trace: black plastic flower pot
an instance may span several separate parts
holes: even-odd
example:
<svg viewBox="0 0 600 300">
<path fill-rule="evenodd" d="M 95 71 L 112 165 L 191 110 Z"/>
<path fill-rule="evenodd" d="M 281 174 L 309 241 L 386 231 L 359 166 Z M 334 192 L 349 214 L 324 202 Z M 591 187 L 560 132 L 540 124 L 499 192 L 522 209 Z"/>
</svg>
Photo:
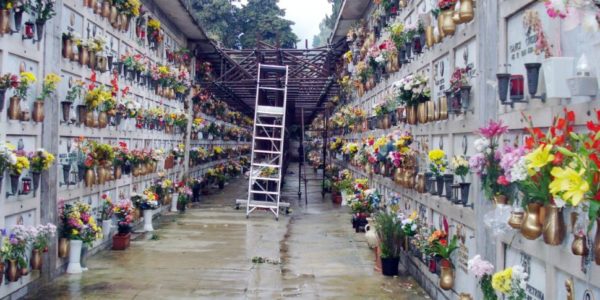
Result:
<svg viewBox="0 0 600 300">
<path fill-rule="evenodd" d="M 35 23 L 37 36 L 37 41 L 41 41 L 44 35 L 44 30 L 45 22 L 38 21 Z"/>
<path fill-rule="evenodd" d="M 382 275 L 386 276 L 397 276 L 398 274 L 399 257 L 394 257 L 396 258 L 381 258 Z"/>
<path fill-rule="evenodd" d="M 118 225 L 118 233 L 122 235 L 124 235 L 130 233 L 132 229 L 131 225 L 127 224 L 122 224 L 124 225 Z"/>
<path fill-rule="evenodd" d="M 411 59 L 412 53 L 411 54 L 412 48 L 412 42 L 408 42 L 405 44 L 406 52 L 406 59 L 409 60 Z"/>
<path fill-rule="evenodd" d="M 446 189 L 445 197 L 449 200 L 453 199 L 452 198 L 452 186 L 454 182 L 454 175 L 452 174 L 444 174 L 443 178 L 445 185 L 445 191 Z"/>
<path fill-rule="evenodd" d="M 3 111 L 5 100 L 6 89 L 0 89 L 0 112 Z"/>
<path fill-rule="evenodd" d="M 405 47 L 401 47 L 399 51 L 399 67 L 401 67 L 401 64 L 407 63 L 408 61 L 407 57 L 406 56 L 406 49 Z"/>
<path fill-rule="evenodd" d="M 422 45 L 423 45 L 421 41 L 420 35 L 418 36 L 413 37 L 413 44 L 412 42 L 413 48 L 413 52 L 416 54 L 421 54 L 422 52 Z"/>
<path fill-rule="evenodd" d="M 471 86 L 461 86 L 460 91 L 460 106 L 463 111 L 467 111 L 469 107 L 470 100 L 470 96 Z"/>
<path fill-rule="evenodd" d="M 463 206 L 467 206 L 468 204 L 470 188 L 470 183 L 460 183 L 461 202 L 461 203 Z"/>
<path fill-rule="evenodd" d="M 441 197 L 443 195 L 444 183 L 444 177 L 442 176 L 437 176 L 435 177 L 436 183 L 436 191 L 437 195 Z"/>
<path fill-rule="evenodd" d="M 511 74 L 505 73 L 499 73 L 495 76 L 497 76 L 498 84 L 498 88 L 499 98 L 501 103 L 504 104 L 507 102 L 509 83 L 509 79 L 510 81 Z"/>
<path fill-rule="evenodd" d="M 539 80 L 539 72 L 541 67 L 541 63 L 526 63 L 525 65 L 527 76 L 527 82 L 529 94 L 534 97 L 537 93 L 538 84 Z"/>
<path fill-rule="evenodd" d="M 14 10 L 14 15 L 15 31 L 18 32 L 21 30 L 22 25 L 23 13 L 24 13 L 23 9 L 18 9 Z"/>
<path fill-rule="evenodd" d="M 424 174 L 425 180 L 425 189 L 427 192 L 431 192 L 431 185 L 432 183 L 431 178 L 433 174 L 431 172 L 427 172 Z"/>
</svg>

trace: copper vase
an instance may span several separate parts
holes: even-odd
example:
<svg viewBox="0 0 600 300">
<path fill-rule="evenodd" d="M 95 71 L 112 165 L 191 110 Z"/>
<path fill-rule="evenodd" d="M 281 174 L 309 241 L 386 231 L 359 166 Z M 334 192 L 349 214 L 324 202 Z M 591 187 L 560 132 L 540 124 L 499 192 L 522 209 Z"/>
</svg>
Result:
<svg viewBox="0 0 600 300">
<path fill-rule="evenodd" d="M 19 274 L 17 264 L 17 260 L 8 260 L 8 264 L 5 271 L 8 282 L 15 282 L 18 280 L 19 276 Z"/>
<path fill-rule="evenodd" d="M 61 258 L 65 258 L 68 256 L 69 250 L 69 240 L 66 238 L 60 238 L 58 244 L 58 257 Z"/>
<path fill-rule="evenodd" d="M 428 112 L 426 103 L 422 102 L 423 103 L 419 103 L 417 107 L 417 114 L 418 122 L 422 124 L 426 123 L 427 121 L 427 114 Z"/>
<path fill-rule="evenodd" d="M 9 106 L 7 112 L 8 119 L 13 120 L 20 120 L 21 114 L 20 99 L 18 96 L 14 96 L 10 98 L 9 102 Z"/>
<path fill-rule="evenodd" d="M 563 215 L 563 210 L 555 205 L 551 204 L 546 206 L 546 214 L 544 219 L 543 228 L 543 239 L 546 244 L 555 246 L 562 244 L 563 241 L 566 234 L 566 228 Z"/>
<path fill-rule="evenodd" d="M 417 106 L 411 105 L 413 106 L 407 106 L 407 112 L 406 110 L 407 116 L 407 123 L 413 125 L 417 124 Z"/>
<path fill-rule="evenodd" d="M 474 17 L 473 0 L 461 0 L 460 4 L 459 15 L 460 20 L 462 23 L 466 23 L 471 21 Z"/>
<path fill-rule="evenodd" d="M 87 169 L 85 173 L 85 179 L 84 177 L 85 187 L 91 187 L 94 185 L 95 181 L 95 175 L 93 170 L 91 169 Z"/>
<path fill-rule="evenodd" d="M 444 36 L 452 35 L 455 33 L 456 29 L 456 25 L 454 21 L 453 22 L 453 17 L 454 11 L 452 10 L 443 10 L 440 15 L 443 16 L 442 19 L 442 23 L 441 27 L 444 33 Z"/>
<path fill-rule="evenodd" d="M 529 203 L 527 206 L 523 222 L 521 226 L 521 233 L 526 239 L 533 240 L 539 238 L 542 234 L 543 229 L 539 219 L 539 212 L 542 205 L 538 203 Z"/>
<path fill-rule="evenodd" d="M 572 243 L 571 248 L 572 254 L 580 256 L 587 256 L 589 253 L 589 249 L 587 243 L 587 237 L 586 235 L 582 233 L 583 234 L 576 234 Z"/>
<path fill-rule="evenodd" d="M 597 222 L 597 226 L 595 238 L 593 248 L 594 256 L 596 265 L 600 265 L 600 217 L 597 217 L 596 222 Z"/>
<path fill-rule="evenodd" d="M 42 260 L 41 251 L 37 249 L 33 249 L 32 252 L 30 260 L 31 262 L 31 269 L 34 270 L 41 270 L 42 268 Z"/>
<path fill-rule="evenodd" d="M 444 290 L 451 290 L 454 285 L 454 273 L 452 267 L 446 267 L 442 266 L 441 269 L 440 277 L 439 282 L 439 286 Z"/>
<path fill-rule="evenodd" d="M 98 115 L 98 127 L 101 128 L 106 128 L 108 125 L 108 117 L 106 112 L 100 112 Z"/>
<path fill-rule="evenodd" d="M 508 225 L 513 228 L 519 230 L 517 229 L 521 229 L 521 228 L 524 218 L 525 213 L 521 211 L 513 211 L 512 210 L 511 215 L 508 221 Z"/>
<path fill-rule="evenodd" d="M 35 101 L 34 104 L 32 116 L 33 121 L 40 123 L 44 121 L 44 102 L 42 101 Z"/>
</svg>

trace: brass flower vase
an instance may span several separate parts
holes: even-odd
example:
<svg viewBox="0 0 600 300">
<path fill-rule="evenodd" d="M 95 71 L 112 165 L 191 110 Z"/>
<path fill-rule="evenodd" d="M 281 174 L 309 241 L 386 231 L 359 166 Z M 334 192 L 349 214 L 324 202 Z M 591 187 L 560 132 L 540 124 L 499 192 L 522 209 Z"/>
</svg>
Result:
<svg viewBox="0 0 600 300">
<path fill-rule="evenodd" d="M 428 26 L 425 28 L 426 44 L 428 48 L 432 48 L 435 42 L 434 37 L 434 31 L 432 26 Z"/>
<path fill-rule="evenodd" d="M 102 5 L 101 16 L 105 18 L 109 18 L 111 13 L 111 8 L 110 1 L 106 0 L 102 2 Z"/>
<path fill-rule="evenodd" d="M 521 233 L 526 239 L 533 240 L 539 238 L 542 234 L 543 229 L 539 219 L 539 215 L 540 209 L 542 205 L 538 203 L 529 203 L 527 206 L 523 222 L 521 228 Z"/>
<path fill-rule="evenodd" d="M 525 213 L 522 211 L 512 211 L 510 217 L 508 221 L 508 225 L 514 229 L 518 229 L 517 230 L 521 229 L 523 222 Z"/>
<path fill-rule="evenodd" d="M 34 104 L 32 116 L 33 121 L 39 123 L 43 122 L 44 120 L 44 101 L 35 101 Z"/>
<path fill-rule="evenodd" d="M 85 47 L 80 45 L 79 47 L 78 45 L 79 59 L 79 63 L 83 66 L 88 65 L 89 63 L 89 51 L 88 47 Z"/>
<path fill-rule="evenodd" d="M 473 0 L 461 0 L 460 4 L 459 13 L 459 17 L 461 22 L 463 23 L 467 23 L 474 19 L 474 15 Z"/>
<path fill-rule="evenodd" d="M 566 228 L 563 216 L 563 210 L 555 205 L 551 204 L 546 206 L 546 214 L 544 219 L 543 228 L 543 239 L 546 244 L 555 246 L 562 244 L 563 241 L 566 234 Z"/>
<path fill-rule="evenodd" d="M 8 119 L 13 120 L 20 120 L 21 114 L 20 99 L 18 96 L 14 96 L 10 98 L 7 113 Z"/>
<path fill-rule="evenodd" d="M 121 179 L 122 175 L 122 167 L 120 166 L 115 166 L 114 169 L 114 178 L 117 180 Z"/>
<path fill-rule="evenodd" d="M 419 103 L 417 107 L 417 113 L 418 123 L 419 123 L 423 124 L 427 122 L 427 104 L 424 102 L 420 103 Z"/>
<path fill-rule="evenodd" d="M 572 254 L 580 256 L 587 256 L 589 253 L 589 249 L 587 243 L 587 236 L 584 234 L 575 234 L 574 240 L 573 241 L 571 247 Z"/>
<path fill-rule="evenodd" d="M 42 268 L 42 258 L 41 251 L 37 249 L 33 249 L 32 252 L 30 260 L 31 262 L 31 269 L 34 270 L 41 270 Z"/>
<path fill-rule="evenodd" d="M 85 182 L 85 187 L 89 187 L 88 188 L 93 186 L 95 182 L 95 175 L 93 170 L 91 169 L 87 169 L 85 173 L 84 184 Z"/>
<path fill-rule="evenodd" d="M 101 128 L 106 128 L 108 125 L 108 117 L 106 112 L 100 112 L 98 115 L 98 127 Z"/>
<path fill-rule="evenodd" d="M 95 127 L 95 123 L 96 123 L 94 116 L 94 112 L 91 110 L 87 110 L 85 116 L 85 126 L 88 127 L 92 128 Z"/>
<path fill-rule="evenodd" d="M 58 244 L 58 257 L 61 258 L 65 258 L 68 256 L 69 250 L 69 240 L 66 238 L 60 238 Z"/>
<path fill-rule="evenodd" d="M 441 270 L 439 284 L 440 288 L 444 290 L 449 290 L 453 288 L 454 284 L 454 273 L 452 267 L 441 266 Z"/>
<path fill-rule="evenodd" d="M 445 10 L 441 12 L 442 18 L 442 25 L 441 27 L 444 33 L 444 36 L 454 35 L 454 34 L 456 30 L 456 25 L 453 20 L 453 16 L 454 12 L 453 10 Z"/>
<path fill-rule="evenodd" d="M 89 57 L 88 62 L 88 67 L 91 69 L 95 69 L 96 67 L 97 58 L 96 52 L 88 50 Z"/>
<path fill-rule="evenodd" d="M 438 120 L 439 116 L 439 112 L 437 112 L 435 108 L 435 104 L 433 100 L 430 100 L 426 102 L 427 110 L 427 122 L 433 122 Z"/>
<path fill-rule="evenodd" d="M 62 53 L 63 58 L 69 59 L 72 57 L 73 53 L 73 44 L 71 39 L 67 38 L 63 38 L 63 42 Z"/>
<path fill-rule="evenodd" d="M 504 195 L 495 195 L 494 197 L 493 195 L 493 200 L 495 204 L 496 205 L 507 205 L 508 201 L 508 198 Z"/>
<path fill-rule="evenodd" d="M 118 19 L 119 13 L 116 6 L 112 5 L 110 8 L 109 19 L 109 21 L 114 28 L 118 28 L 119 26 L 119 17 Z"/>
<path fill-rule="evenodd" d="M 411 105 L 412 106 L 407 106 L 406 110 L 407 118 L 407 123 L 411 125 L 416 125 L 417 123 L 417 106 Z"/>
<path fill-rule="evenodd" d="M 8 265 L 6 270 L 5 271 L 8 282 L 15 282 L 17 281 L 19 277 L 19 273 L 17 264 L 17 260 L 8 260 Z"/>
<path fill-rule="evenodd" d="M 597 228 L 594 243 L 593 249 L 595 261 L 596 265 L 600 265 L 600 217 L 597 217 L 596 221 L 597 223 Z"/>
<path fill-rule="evenodd" d="M 444 18 L 446 17 L 441 13 L 440 13 L 437 18 L 437 21 L 438 35 L 433 37 L 438 39 L 437 40 L 436 42 L 434 39 L 435 43 L 439 43 L 445 36 L 445 34 L 443 30 Z"/>
</svg>

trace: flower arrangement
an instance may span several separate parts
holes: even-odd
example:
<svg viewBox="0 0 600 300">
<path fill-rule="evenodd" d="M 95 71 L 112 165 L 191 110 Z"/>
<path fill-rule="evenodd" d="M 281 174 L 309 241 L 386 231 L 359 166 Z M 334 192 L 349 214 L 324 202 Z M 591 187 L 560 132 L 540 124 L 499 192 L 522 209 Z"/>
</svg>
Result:
<svg viewBox="0 0 600 300">
<path fill-rule="evenodd" d="M 154 43 L 159 44 L 162 42 L 163 36 L 161 32 L 161 24 L 158 20 L 153 18 L 149 18 L 147 25 L 148 36 L 149 40 L 153 41 Z"/>
<path fill-rule="evenodd" d="M 469 163 L 464 156 L 460 155 L 458 156 L 454 156 L 451 161 L 451 165 L 455 175 L 460 176 L 462 182 L 465 182 L 465 177 L 469 172 Z"/>
<path fill-rule="evenodd" d="M 469 86 L 469 73 L 471 70 L 470 66 L 465 68 L 456 68 L 451 76 L 450 83 L 450 89 L 454 92 L 460 91 L 461 88 L 465 86 Z"/>
<path fill-rule="evenodd" d="M 48 170 L 53 163 L 55 159 L 54 155 L 48 152 L 42 148 L 41 148 L 36 151 L 30 154 L 29 158 L 30 162 L 31 171 L 35 173 L 40 173 L 44 171 Z"/>
<path fill-rule="evenodd" d="M 501 293 L 505 295 L 507 300 L 524 300 L 526 297 L 525 290 L 526 286 L 526 282 L 528 275 L 524 270 L 523 266 L 513 266 L 493 274 L 491 282 L 492 286 L 494 290 Z"/>
<path fill-rule="evenodd" d="M 431 243 L 430 248 L 430 253 L 435 256 L 437 256 L 447 261 L 450 267 L 452 265 L 451 258 L 452 253 L 458 248 L 458 238 L 456 235 L 451 238 L 449 242 L 448 241 L 446 232 L 442 234 L 444 235 L 438 239 L 434 239 Z M 433 233 L 438 232 L 437 230 Z"/>
<path fill-rule="evenodd" d="M 20 176 L 25 169 L 29 169 L 30 167 L 30 162 L 28 158 L 24 156 L 17 156 L 15 164 L 10 165 L 9 168 L 11 175 Z"/>
<path fill-rule="evenodd" d="M 49 20 L 56 15 L 55 8 L 54 6 L 56 1 L 54 0 L 31 0 L 28 5 L 29 10 L 28 11 L 29 13 L 36 16 L 36 23 L 44 24 Z"/>
<path fill-rule="evenodd" d="M 85 83 L 83 81 L 79 80 L 74 80 L 76 81 L 71 82 L 71 86 L 67 92 L 67 94 L 64 101 L 73 102 L 81 97 L 82 91 L 83 93 Z"/>
<path fill-rule="evenodd" d="M 447 162 L 446 155 L 444 151 L 440 149 L 433 149 L 435 150 L 431 150 L 428 154 L 429 160 L 430 161 L 429 166 L 430 171 L 436 176 L 439 177 L 443 175 L 446 170 L 447 166 Z"/>
<path fill-rule="evenodd" d="M 492 275 L 494 271 L 494 266 L 489 262 L 482 259 L 480 255 L 477 255 L 468 261 L 468 268 L 469 272 L 475 276 L 479 280 L 479 284 L 482 291 L 484 297 L 483 300 L 497 300 L 497 296 L 492 285 Z"/>
<path fill-rule="evenodd" d="M 92 214 L 90 205 L 82 202 L 76 202 L 72 204 L 65 204 L 61 216 L 63 224 L 63 232 L 65 236 L 71 240 L 80 240 L 89 245 L 94 241 L 102 238 L 101 229 L 97 226 L 96 221 Z"/>
<path fill-rule="evenodd" d="M 98 143 L 94 142 L 93 145 L 93 155 L 95 159 L 98 163 L 102 165 L 106 165 L 108 162 L 112 162 L 113 161 L 115 156 L 114 151 L 112 146 L 108 144 Z"/>
<path fill-rule="evenodd" d="M 11 88 L 17 88 L 19 85 L 19 77 L 16 75 L 9 73 L 0 76 L 0 90 L 7 90 Z"/>
<path fill-rule="evenodd" d="M 34 84 L 37 80 L 37 79 L 33 73 L 29 72 L 21 72 L 20 77 L 19 83 L 18 84 L 15 88 L 15 94 L 22 99 L 26 99 L 27 97 L 27 93 L 30 86 Z"/>
<path fill-rule="evenodd" d="M 84 101 L 89 110 L 93 110 L 97 108 L 101 105 L 108 100 L 112 100 L 113 96 L 111 91 L 103 85 L 99 85 L 101 86 L 93 87 L 85 94 Z"/>
<path fill-rule="evenodd" d="M 438 3 L 438 8 L 442 10 L 445 10 L 454 9 L 455 6 L 457 2 L 457 0 L 439 0 Z"/>
<path fill-rule="evenodd" d="M 111 198 L 109 194 L 104 193 L 101 197 L 102 201 L 101 212 L 100 210 L 101 216 L 101 220 L 111 220 L 112 216 L 113 216 L 114 206 Z"/>
<path fill-rule="evenodd" d="M 403 231 L 405 236 L 411 237 L 416 235 L 417 234 L 418 226 L 416 222 L 417 216 L 417 215 L 416 211 L 409 216 L 405 218 L 402 218 L 401 222 Z"/>
<path fill-rule="evenodd" d="M 132 223 L 134 219 L 133 215 L 134 209 L 132 201 L 124 199 L 118 201 L 113 207 L 113 212 L 116 217 L 119 230 L 120 233 L 128 233 Z"/>
<path fill-rule="evenodd" d="M 150 210 L 158 208 L 160 205 L 158 201 L 159 199 L 158 194 L 157 194 L 153 191 L 150 189 L 146 189 L 141 195 L 137 194 L 136 194 L 131 197 L 131 201 L 138 207 L 143 210 Z"/>
<path fill-rule="evenodd" d="M 15 153 L 14 154 L 15 147 L 9 142 L 0 142 L 0 174 L 3 174 L 5 170 L 14 165 L 17 163 L 17 157 Z"/>
<path fill-rule="evenodd" d="M 124 0 L 122 1 L 118 1 L 116 2 L 117 8 L 120 12 L 125 14 L 131 17 L 136 17 L 140 15 L 141 2 L 138 0 Z"/>
<path fill-rule="evenodd" d="M 57 229 L 55 225 L 51 223 L 47 223 L 46 225 L 41 224 L 31 228 L 32 236 L 32 245 L 33 249 L 46 252 L 48 249 L 50 238 L 55 236 Z"/>
<path fill-rule="evenodd" d="M 127 143 L 123 142 L 119 142 L 118 146 L 113 147 L 113 151 L 114 155 L 113 164 L 115 166 L 124 166 L 129 160 L 129 158 L 130 152 L 128 148 Z"/>
<path fill-rule="evenodd" d="M 55 93 L 56 89 L 57 89 L 57 85 L 61 80 L 61 79 L 57 74 L 53 73 L 48 73 L 45 78 L 42 86 L 42 90 L 41 94 L 37 98 L 38 101 L 43 101 L 50 96 Z"/>
<path fill-rule="evenodd" d="M 33 240 L 35 233 L 32 231 L 36 228 L 28 228 L 22 225 L 14 225 L 11 229 L 8 235 L 5 229 L 1 231 L 3 237 L 2 240 L 2 246 L 0 250 L 3 259 L 8 260 L 16 260 L 20 267 L 27 267 L 26 254 L 27 249 L 29 242 Z"/>
<path fill-rule="evenodd" d="M 487 126 L 479 129 L 479 133 L 481 137 L 474 142 L 475 146 L 476 154 L 469 159 L 469 165 L 481 179 L 484 193 L 489 200 L 495 196 L 505 194 L 506 190 L 504 185 L 500 184 L 498 180 L 502 174 L 500 163 L 500 158 L 498 154 L 499 140 L 502 135 L 508 131 L 508 127 L 504 126 L 501 121 L 499 122 L 490 121 Z"/>
</svg>

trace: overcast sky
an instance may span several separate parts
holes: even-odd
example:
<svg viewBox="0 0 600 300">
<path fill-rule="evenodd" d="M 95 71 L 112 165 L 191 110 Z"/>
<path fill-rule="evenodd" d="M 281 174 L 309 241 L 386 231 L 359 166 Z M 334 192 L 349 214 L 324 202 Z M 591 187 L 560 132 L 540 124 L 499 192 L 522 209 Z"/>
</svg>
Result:
<svg viewBox="0 0 600 300">
<path fill-rule="evenodd" d="M 279 6 L 286 11 L 286 18 L 294 22 L 293 30 L 301 41 L 298 44 L 298 48 L 304 48 L 305 44 L 305 39 L 308 39 L 309 49 L 312 45 L 313 36 L 319 34 L 319 24 L 326 15 L 331 13 L 331 5 L 325 0 L 279 0 Z M 245 4 L 246 0 L 241 1 Z"/>
</svg>

